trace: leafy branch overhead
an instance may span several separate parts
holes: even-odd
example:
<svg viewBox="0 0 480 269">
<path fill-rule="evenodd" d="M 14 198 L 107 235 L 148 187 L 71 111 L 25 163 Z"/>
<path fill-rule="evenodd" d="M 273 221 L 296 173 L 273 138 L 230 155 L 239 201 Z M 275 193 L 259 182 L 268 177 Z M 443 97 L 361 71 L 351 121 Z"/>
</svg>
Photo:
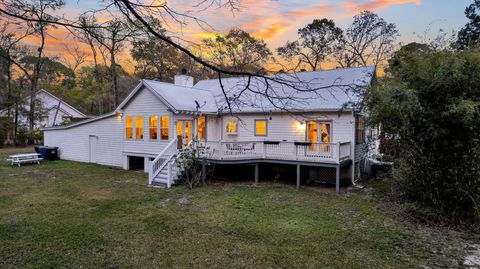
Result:
<svg viewBox="0 0 480 269">
<path fill-rule="evenodd" d="M 232 76 L 242 76 L 248 78 L 243 89 L 229 96 L 226 89 L 222 89 L 227 105 L 232 113 L 233 102 L 246 93 L 263 96 L 270 100 L 289 97 L 281 96 L 283 92 L 269 87 L 273 84 L 282 85 L 282 87 L 317 92 L 320 96 L 328 87 L 317 88 L 299 87 L 297 82 L 280 78 L 267 69 L 266 65 L 270 63 L 274 66 L 280 66 L 273 62 L 271 53 L 264 41 L 256 38 L 242 30 L 235 29 L 224 35 L 218 35 L 214 38 L 204 40 L 200 46 L 187 42 L 173 32 L 165 29 L 161 26 L 171 28 L 169 23 L 174 22 L 182 28 L 192 21 L 204 29 L 211 29 L 208 23 L 194 16 L 190 12 L 175 10 L 165 2 L 160 4 L 146 4 L 140 1 L 116 0 L 104 3 L 104 8 L 97 10 L 91 10 L 79 15 L 77 19 L 67 19 L 63 17 L 53 17 L 37 18 L 16 8 L 12 1 L 2 0 L 3 4 L 0 9 L 0 13 L 18 23 L 47 24 L 65 28 L 77 36 L 80 41 L 88 44 L 91 48 L 96 67 L 98 69 L 98 55 L 109 67 L 113 101 L 108 109 L 112 109 L 119 101 L 121 94 L 118 71 L 122 68 L 118 63 L 118 56 L 127 41 L 135 45 L 132 54 L 137 63 L 138 70 L 144 69 L 136 74 L 153 75 L 159 78 L 165 78 L 163 72 L 185 66 L 173 65 L 168 61 L 168 57 L 175 54 L 190 67 L 195 67 L 194 73 L 199 74 L 204 77 L 215 77 L 220 79 Z M 319 58 L 315 60 L 315 66 L 320 66 L 321 61 L 326 60 L 325 55 L 334 49 L 323 46 L 334 40 L 337 40 L 342 30 L 332 27 L 333 21 L 318 21 L 326 30 L 325 39 L 316 45 L 315 38 L 322 35 L 321 31 L 308 40 L 306 32 L 300 31 L 306 39 L 302 44 L 315 49 L 319 53 Z M 234 12 L 240 9 L 239 1 L 199 1 L 196 6 L 208 8 L 214 5 L 228 8 Z M 111 14 L 110 19 L 105 22 L 99 23 L 95 14 Z M 138 49 L 147 48 L 154 44 L 158 50 L 146 54 Z M 161 52 L 166 54 L 163 60 L 151 60 Z M 261 86 L 267 88 L 258 88 L 259 83 L 250 84 L 249 82 L 257 80 L 262 81 Z M 276 108 L 285 110 L 280 104 L 275 103 Z M 315 27 L 307 27 L 308 31 L 313 31 Z M 334 87 L 346 85 L 330 85 Z M 97 76 L 97 81 L 103 79 Z M 172 77 L 171 73 L 165 77 Z M 281 66 L 281 70 L 286 70 Z"/>
</svg>

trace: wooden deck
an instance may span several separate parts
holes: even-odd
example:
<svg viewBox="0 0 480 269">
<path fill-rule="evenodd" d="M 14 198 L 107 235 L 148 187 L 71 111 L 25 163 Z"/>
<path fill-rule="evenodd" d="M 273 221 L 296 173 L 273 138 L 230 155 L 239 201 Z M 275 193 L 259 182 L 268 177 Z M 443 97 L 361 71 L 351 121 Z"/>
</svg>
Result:
<svg viewBox="0 0 480 269">
<path fill-rule="evenodd" d="M 258 182 L 259 174 L 259 163 L 263 162 L 284 163 L 296 165 L 297 173 L 297 188 L 300 188 L 300 166 L 304 165 L 311 166 L 320 166 L 336 168 L 336 191 L 339 192 L 340 188 L 340 167 L 349 164 L 353 158 L 351 142 L 321 143 L 298 142 L 276 141 L 241 141 L 237 142 L 215 141 L 200 141 L 198 145 L 199 149 L 198 153 L 200 157 L 213 162 L 220 163 L 250 163 L 255 165 L 255 182 Z M 177 139 L 173 139 L 149 165 L 149 185 L 156 183 L 163 183 L 168 189 L 174 183 L 179 173 L 172 170 L 178 157 Z M 205 179 L 207 162 L 202 163 L 202 178 Z"/>
<path fill-rule="evenodd" d="M 351 142 L 324 143 L 320 143 L 265 141 L 244 141 L 236 142 L 214 141 L 201 142 L 204 149 L 203 156 L 208 159 L 214 160 L 233 161 L 258 160 L 277 160 L 303 162 L 338 164 L 352 159 Z"/>
</svg>

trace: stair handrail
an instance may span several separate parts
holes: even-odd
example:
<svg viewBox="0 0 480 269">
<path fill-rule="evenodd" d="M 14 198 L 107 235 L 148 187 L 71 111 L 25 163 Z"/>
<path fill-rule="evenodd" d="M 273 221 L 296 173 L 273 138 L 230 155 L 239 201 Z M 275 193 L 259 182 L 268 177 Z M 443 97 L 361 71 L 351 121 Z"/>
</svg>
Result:
<svg viewBox="0 0 480 269">
<path fill-rule="evenodd" d="M 168 178 L 167 184 L 167 188 L 170 188 L 173 183 L 173 177 L 172 173 L 173 171 L 172 166 L 177 165 L 177 162 L 180 157 L 180 154 L 174 154 L 176 155 L 172 155 L 169 159 L 168 165 L 169 165 L 167 172 L 167 180 Z M 180 167 L 177 168 L 180 169 Z"/>
<path fill-rule="evenodd" d="M 173 178 L 172 171 L 173 171 L 172 166 L 176 164 L 181 155 L 182 154 L 172 154 L 165 163 L 165 165 L 168 165 L 167 174 L 167 188 L 170 188 L 173 182 Z M 186 148 L 191 147 L 193 140 L 192 140 L 184 147 Z"/>
<path fill-rule="evenodd" d="M 149 171 L 149 184 L 152 184 L 153 179 L 159 174 L 168 162 L 165 158 L 162 158 L 165 154 L 173 145 L 176 147 L 177 138 L 172 139 L 167 145 L 158 155 L 150 164 Z M 154 172 L 154 168 L 156 165 L 160 160 L 163 160 L 163 162 Z"/>
</svg>

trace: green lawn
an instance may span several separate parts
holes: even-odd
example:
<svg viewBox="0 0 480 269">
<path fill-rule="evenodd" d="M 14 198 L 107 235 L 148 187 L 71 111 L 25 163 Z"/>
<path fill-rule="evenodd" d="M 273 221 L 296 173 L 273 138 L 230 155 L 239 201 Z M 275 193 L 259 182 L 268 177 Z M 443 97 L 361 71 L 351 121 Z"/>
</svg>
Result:
<svg viewBox="0 0 480 269">
<path fill-rule="evenodd" d="M 413 226 L 382 212 L 374 199 L 362 193 L 349 193 L 338 196 L 330 190 L 306 189 L 297 190 L 291 186 L 268 184 L 253 185 L 241 184 L 202 187 L 192 190 L 177 186 L 170 190 L 155 189 L 146 187 L 147 175 L 139 172 L 125 171 L 102 166 L 65 161 L 45 162 L 40 165 L 30 165 L 19 168 L 10 166 L 4 160 L 8 154 L 22 150 L 3 149 L 0 153 L 0 268 L 27 267 L 54 268 L 63 267 L 76 268 L 173 267 L 284 268 L 288 267 L 313 268 L 418 268 L 423 266 L 433 268 L 457 267 L 463 264 L 468 235 L 452 231 Z"/>
</svg>

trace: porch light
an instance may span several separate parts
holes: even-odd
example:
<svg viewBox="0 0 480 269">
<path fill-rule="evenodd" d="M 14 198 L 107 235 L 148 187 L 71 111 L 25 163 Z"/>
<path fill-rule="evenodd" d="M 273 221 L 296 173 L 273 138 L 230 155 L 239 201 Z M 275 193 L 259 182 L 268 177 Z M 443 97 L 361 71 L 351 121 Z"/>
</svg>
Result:
<svg viewBox="0 0 480 269">
<path fill-rule="evenodd" d="M 302 121 L 297 121 L 296 124 L 296 130 L 299 132 L 305 132 L 306 128 L 306 126 L 304 122 Z"/>
<path fill-rule="evenodd" d="M 118 118 L 119 120 L 122 119 L 123 115 L 123 113 L 120 112 L 116 113 L 117 120 Z"/>
</svg>

